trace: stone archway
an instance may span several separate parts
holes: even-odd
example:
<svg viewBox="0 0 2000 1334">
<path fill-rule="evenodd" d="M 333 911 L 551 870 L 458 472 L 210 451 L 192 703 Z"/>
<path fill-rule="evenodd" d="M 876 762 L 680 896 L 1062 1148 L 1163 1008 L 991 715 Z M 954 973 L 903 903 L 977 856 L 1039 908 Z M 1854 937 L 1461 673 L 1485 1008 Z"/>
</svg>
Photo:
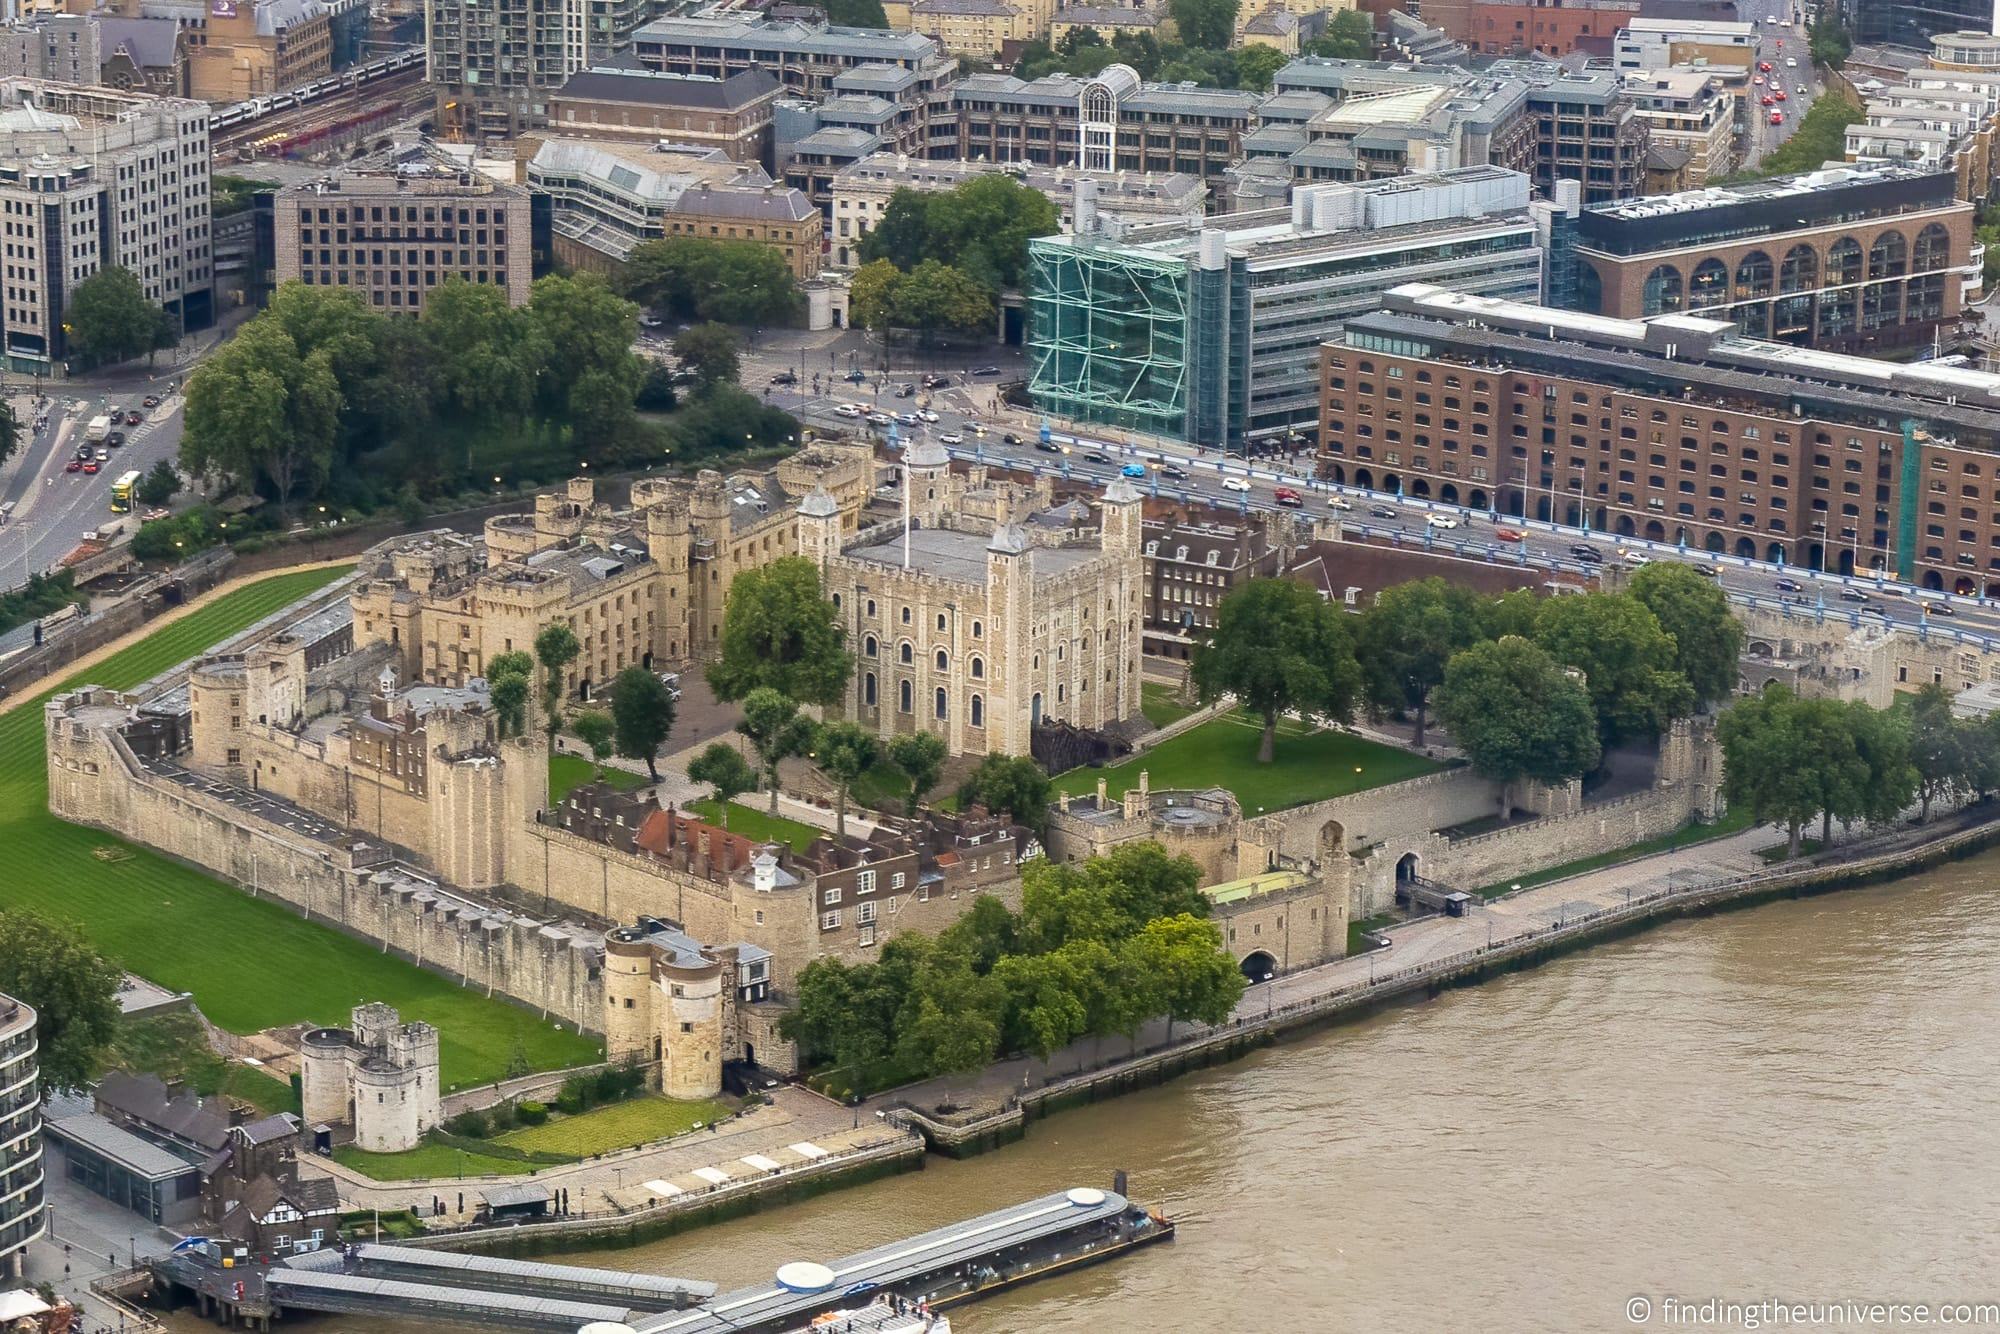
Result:
<svg viewBox="0 0 2000 1334">
<path fill-rule="evenodd" d="M 1240 968 L 1245 977 L 1252 983 L 1265 981 L 1275 976 L 1278 970 L 1276 960 L 1269 952 L 1262 950 L 1254 950 L 1241 961 Z"/>
<path fill-rule="evenodd" d="M 1421 879 L 1419 854 L 1413 851 L 1405 854 L 1398 860 L 1395 870 L 1396 882 L 1400 885 L 1406 885 Z"/>
</svg>

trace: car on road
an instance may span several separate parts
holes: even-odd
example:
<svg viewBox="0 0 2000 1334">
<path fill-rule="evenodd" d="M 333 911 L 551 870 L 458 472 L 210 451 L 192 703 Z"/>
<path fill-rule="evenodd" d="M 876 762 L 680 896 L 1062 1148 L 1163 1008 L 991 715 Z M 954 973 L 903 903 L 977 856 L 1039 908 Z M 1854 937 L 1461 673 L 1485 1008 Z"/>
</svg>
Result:
<svg viewBox="0 0 2000 1334">
<path fill-rule="evenodd" d="M 1798 593 L 1803 591 L 1803 585 L 1797 581 L 1787 578 L 1780 578 L 1775 581 L 1774 586 L 1776 590 L 1782 593 Z"/>
<path fill-rule="evenodd" d="M 1065 452 L 1063 447 L 1049 440 L 1038 439 L 1033 446 L 1037 451 L 1052 454 L 1061 454 Z"/>
<path fill-rule="evenodd" d="M 864 411 L 860 406 L 849 403 L 839 403 L 834 407 L 835 414 L 848 418 L 862 417 Z"/>
<path fill-rule="evenodd" d="M 1188 471 L 1178 465 L 1169 463 L 1164 463 L 1158 466 L 1158 471 L 1161 476 L 1175 481 L 1185 481 L 1189 479 L 1190 475 Z"/>
<path fill-rule="evenodd" d="M 1773 96 L 1777 102 L 1784 102 L 1788 100 L 1788 95 L 1781 86 L 1775 92 Z"/>
<path fill-rule="evenodd" d="M 1843 587 L 1839 592 L 1838 596 L 1840 600 L 1852 603 L 1861 604 L 1867 603 L 1871 600 L 1868 594 L 1852 587 Z"/>
<path fill-rule="evenodd" d="M 1339 511 L 1350 511 L 1354 508 L 1352 502 L 1339 495 L 1330 495 L 1327 500 L 1328 507 Z"/>
<path fill-rule="evenodd" d="M 915 396 L 916 389 L 913 384 L 905 383 L 897 386 L 894 393 L 897 398 L 909 399 Z"/>
<path fill-rule="evenodd" d="M 775 387 L 786 387 L 798 384 L 797 377 L 792 371 L 780 371 L 770 377 L 769 384 Z"/>
<path fill-rule="evenodd" d="M 984 437 L 987 433 L 987 428 L 983 423 L 976 421 L 968 421 L 964 427 L 966 432 L 976 437 Z"/>
<path fill-rule="evenodd" d="M 939 415 L 934 411 L 919 408 L 915 415 L 922 421 L 928 424 L 934 424 L 940 421 Z"/>
<path fill-rule="evenodd" d="M 101 446 L 95 450 L 93 457 L 99 463 L 108 462 L 111 458 L 109 447 Z"/>
<path fill-rule="evenodd" d="M 97 474 L 100 470 L 101 466 L 95 459 L 81 464 L 81 471 L 87 475 L 92 475 Z"/>
<path fill-rule="evenodd" d="M 1221 485 L 1225 490 L 1242 493 L 1247 493 L 1250 489 L 1249 483 L 1243 478 L 1230 476 L 1226 476 L 1221 479 Z"/>
<path fill-rule="evenodd" d="M 952 383 L 950 377 L 936 374 L 927 374 L 923 379 L 922 384 L 925 389 L 935 389 L 949 387 Z"/>
<path fill-rule="evenodd" d="M 1948 602 L 1940 601 L 1926 600 L 1920 603 L 1921 609 L 1926 613 L 1932 615 L 1950 617 L 1956 614 L 1952 606 Z"/>
<path fill-rule="evenodd" d="M 1585 563 L 1601 563 L 1604 559 L 1602 552 L 1595 548 L 1586 544 L 1574 544 L 1569 549 L 1569 553 L 1573 558 Z"/>
<path fill-rule="evenodd" d="M 1760 104 L 1765 107 L 1769 107 L 1774 105 L 1774 97 L 1767 93 L 1761 97 Z"/>
<path fill-rule="evenodd" d="M 946 445 L 961 445 L 964 441 L 963 435 L 955 430 L 942 433 L 938 438 L 940 442 Z"/>
<path fill-rule="evenodd" d="M 1713 564 L 1695 563 L 1690 566 L 1694 573 L 1702 577 L 1714 579 L 1719 579 L 1721 574 L 1720 568 Z"/>
<path fill-rule="evenodd" d="M 86 460 L 92 457 L 94 453 L 93 447 L 88 444 L 78 446 L 75 456 L 76 460 L 81 461 Z"/>
<path fill-rule="evenodd" d="M 1762 88 L 1765 84 L 1765 78 L 1762 74 L 1752 78 L 1753 86 Z"/>
<path fill-rule="evenodd" d="M 1497 540 L 1505 542 L 1520 542 L 1525 540 L 1525 532 L 1511 528 L 1501 527 L 1495 530 L 1495 536 Z"/>
<path fill-rule="evenodd" d="M 1128 478 L 1143 479 L 1147 476 L 1147 470 L 1144 465 L 1136 463 L 1128 463 L 1120 469 L 1121 475 Z"/>
<path fill-rule="evenodd" d="M 1770 113 L 1769 122 L 1772 125 L 1782 125 L 1784 120 L 1784 115 L 1782 111 L 1774 110 Z"/>
<path fill-rule="evenodd" d="M 1006 446 L 1017 446 L 1023 443 L 1021 437 L 1012 432 L 1007 432 L 1002 435 L 1001 443 Z"/>
<path fill-rule="evenodd" d="M 895 415 L 900 424 L 913 427 L 919 425 L 920 419 L 912 412 L 903 412 Z"/>
<path fill-rule="evenodd" d="M 1083 456 L 1085 462 L 1100 465 L 1108 465 L 1113 461 L 1104 454 L 1098 451 L 1090 451 Z"/>
<path fill-rule="evenodd" d="M 1786 57 L 1785 64 L 1788 69 L 1797 69 L 1798 63 L 1795 57 Z"/>
<path fill-rule="evenodd" d="M 888 414 L 879 411 L 866 414 L 866 419 L 869 424 L 875 426 L 887 426 L 894 423 L 895 418 Z"/>
<path fill-rule="evenodd" d="M 1757 66 L 1759 73 L 1770 74 L 1773 72 L 1773 65 L 1768 61 L 1760 61 Z"/>
<path fill-rule="evenodd" d="M 161 401 L 160 397 L 156 395 L 147 395 L 142 402 L 142 406 L 149 410 L 158 407 Z"/>
<path fill-rule="evenodd" d="M 76 473 L 81 471 L 84 466 L 83 461 L 79 459 L 71 459 L 65 463 L 64 471 L 68 473 Z"/>
<path fill-rule="evenodd" d="M 1370 506 L 1369 515 L 1374 518 L 1386 520 L 1394 520 L 1400 517 L 1397 511 L 1391 507 L 1380 505 Z"/>
<path fill-rule="evenodd" d="M 1800 95 L 1807 95 L 1810 91 L 1808 85 L 1802 83 L 1796 86 L 1795 92 Z"/>
<path fill-rule="evenodd" d="M 125 414 L 124 421 L 126 425 L 135 427 L 141 424 L 144 419 L 143 414 L 137 411 L 129 411 Z"/>
<path fill-rule="evenodd" d="M 1425 516 L 1425 523 L 1427 527 L 1443 530 L 1455 529 L 1459 526 L 1459 522 L 1455 517 L 1437 513 L 1432 513 Z"/>
<path fill-rule="evenodd" d="M 858 384 L 866 382 L 867 378 L 866 373 L 854 368 L 843 377 L 846 382 Z"/>
<path fill-rule="evenodd" d="M 1619 557 L 1629 563 L 1643 565 L 1651 562 L 1651 557 L 1640 549 L 1626 548 L 1618 551 Z"/>
<path fill-rule="evenodd" d="M 1299 508 L 1303 506 L 1303 498 L 1297 490 L 1289 487 L 1277 487 L 1274 492 L 1275 502 L 1279 505 L 1291 508 Z"/>
<path fill-rule="evenodd" d="M 1000 372 L 1000 368 L 996 365 L 983 365 L 972 369 L 969 374 L 975 377 L 986 377 L 997 376 Z"/>
</svg>

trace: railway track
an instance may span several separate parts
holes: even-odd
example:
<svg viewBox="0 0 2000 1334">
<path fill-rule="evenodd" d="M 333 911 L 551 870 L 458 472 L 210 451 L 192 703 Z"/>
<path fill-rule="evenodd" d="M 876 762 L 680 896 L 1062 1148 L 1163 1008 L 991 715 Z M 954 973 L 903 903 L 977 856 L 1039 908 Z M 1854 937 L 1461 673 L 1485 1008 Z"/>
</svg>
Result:
<svg viewBox="0 0 2000 1334">
<path fill-rule="evenodd" d="M 329 99 L 284 111 L 219 132 L 214 138 L 217 151 L 232 153 L 246 148 L 259 156 L 284 156 L 297 151 L 310 151 L 350 130 L 387 117 L 400 118 L 429 103 L 431 97 L 421 67 Z"/>
</svg>

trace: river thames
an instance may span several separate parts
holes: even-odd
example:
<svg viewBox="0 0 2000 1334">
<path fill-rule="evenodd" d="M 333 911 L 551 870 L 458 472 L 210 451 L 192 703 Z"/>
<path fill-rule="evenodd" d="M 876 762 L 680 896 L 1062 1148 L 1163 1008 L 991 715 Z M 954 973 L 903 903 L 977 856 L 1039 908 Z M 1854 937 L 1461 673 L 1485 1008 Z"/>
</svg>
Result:
<svg viewBox="0 0 2000 1334">
<path fill-rule="evenodd" d="M 1107 1183 L 1112 1168 L 1128 1169 L 1134 1198 L 1162 1206 L 1181 1222 L 1176 1243 L 954 1312 L 958 1334 L 1100 1331 L 1591 1330 L 1628 1328 L 1628 1300 L 1652 1301 L 1656 1328 L 1665 1300 L 2000 1300 L 1991 1260 L 2000 1246 L 2000 1055 L 1999 856 L 1989 855 L 1893 884 L 1681 922 L 1259 1053 L 1238 1063 L 1038 1123 L 1020 1144 L 635 1249 L 579 1253 L 572 1260 L 710 1279 L 728 1287 L 762 1279 L 787 1258 L 831 1258 L 1064 1186 Z M 326 1318 L 308 1329 L 389 1329 L 382 1323 Z"/>
</svg>

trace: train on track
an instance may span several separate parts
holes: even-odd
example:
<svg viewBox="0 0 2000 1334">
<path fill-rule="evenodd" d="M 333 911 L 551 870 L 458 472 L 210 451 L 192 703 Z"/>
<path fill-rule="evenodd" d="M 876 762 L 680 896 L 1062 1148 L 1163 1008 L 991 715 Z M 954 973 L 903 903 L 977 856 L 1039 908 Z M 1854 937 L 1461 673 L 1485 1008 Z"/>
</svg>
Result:
<svg viewBox="0 0 2000 1334">
<path fill-rule="evenodd" d="M 251 124 L 273 115 L 301 107 L 388 79 L 424 65 L 426 53 L 423 47 L 413 47 L 284 92 L 262 96 L 235 103 L 220 110 L 211 118 L 211 131 L 218 134 L 232 128 Z"/>
</svg>

